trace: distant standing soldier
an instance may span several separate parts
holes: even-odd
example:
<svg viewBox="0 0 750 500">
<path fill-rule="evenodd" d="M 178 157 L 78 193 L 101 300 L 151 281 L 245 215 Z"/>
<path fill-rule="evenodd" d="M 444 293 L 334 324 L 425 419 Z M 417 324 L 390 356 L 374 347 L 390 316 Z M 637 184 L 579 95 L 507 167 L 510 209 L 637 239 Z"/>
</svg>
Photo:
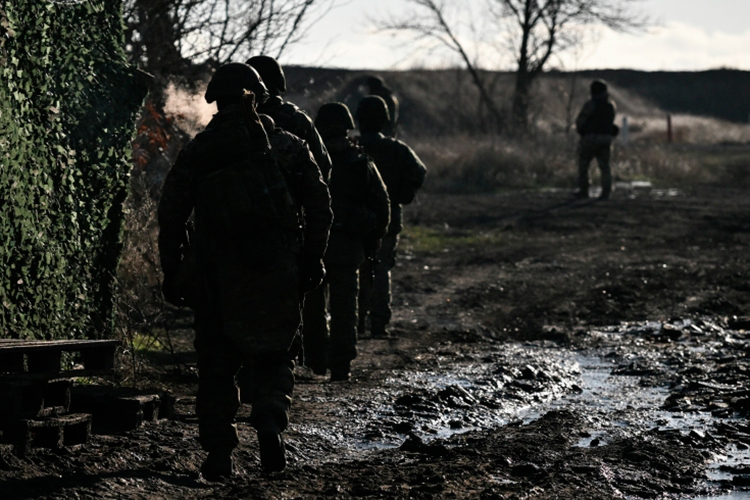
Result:
<svg viewBox="0 0 750 500">
<path fill-rule="evenodd" d="M 165 181 L 158 211 L 160 256 L 164 275 L 163 294 L 174 305 L 189 305 L 195 310 L 195 346 L 198 356 L 199 382 L 196 409 L 201 447 L 209 453 L 200 470 L 205 479 L 214 481 L 229 477 L 233 470 L 232 450 L 240 443 L 234 421 L 240 403 L 235 376 L 242 366 L 252 372 L 253 385 L 248 400 L 252 403 L 251 424 L 257 430 L 262 468 L 270 473 L 284 469 L 287 462 L 281 433 L 287 427 L 294 383 L 292 345 L 300 324 L 299 294 L 313 289 L 324 277 L 323 259 L 331 217 L 328 190 L 312 160 L 295 172 L 296 180 L 288 183 L 272 155 L 268 139 L 256 112 L 255 101 L 262 102 L 269 96 L 257 73 L 248 64 L 230 63 L 217 69 L 204 95 L 208 103 L 216 102 L 218 110 L 206 128 L 183 148 Z M 186 223 L 194 211 L 195 235 L 190 247 L 194 251 L 198 296 L 189 297 L 177 278 L 184 273 L 187 259 L 183 261 Z M 301 236 L 295 202 L 305 208 L 305 230 Z M 298 193 L 291 193 L 294 183 L 305 189 Z"/>
<path fill-rule="evenodd" d="M 305 364 L 321 376 L 330 368 L 332 381 L 349 381 L 351 361 L 356 357 L 357 326 L 358 269 L 364 260 L 365 254 L 376 250 L 389 225 L 390 204 L 385 185 L 374 163 L 346 134 L 356 126 L 349 110 L 343 103 L 326 103 L 318 110 L 315 123 L 324 140 L 332 159 L 332 171 L 329 185 L 334 216 L 328 248 L 324 260 L 327 272 L 324 285 L 306 296 L 303 314 L 303 348 Z M 330 339 L 326 316 L 326 296 L 328 296 L 330 315 Z"/>
<path fill-rule="evenodd" d="M 326 182 L 330 174 L 331 162 L 328 152 L 323 141 L 309 116 L 294 104 L 283 99 L 282 95 L 286 93 L 287 88 L 285 75 L 281 66 L 275 59 L 269 56 L 261 55 L 248 59 L 247 63 L 258 72 L 268 88 L 270 95 L 269 99 L 258 107 L 258 112 L 270 116 L 274 121 L 276 126 L 293 134 L 306 141 Z"/>
<path fill-rule="evenodd" d="M 380 132 L 389 137 L 397 137 L 397 128 L 399 117 L 399 104 L 398 100 L 391 89 L 386 86 L 382 78 L 378 76 L 369 76 L 366 80 L 366 84 L 369 89 L 369 94 L 381 97 L 385 102 L 387 106 L 389 114 L 389 121 Z"/>
<path fill-rule="evenodd" d="M 577 133 L 581 136 L 578 151 L 579 190 L 575 195 L 580 198 L 589 198 L 589 166 L 592 159 L 596 158 L 601 174 L 602 191 L 600 197 L 602 199 L 608 199 L 612 189 L 612 179 L 610 163 L 611 149 L 611 144 L 619 129 L 614 123 L 616 112 L 616 105 L 609 97 L 607 85 L 602 80 L 594 80 L 590 87 L 592 97 L 583 107 L 576 120 Z"/>
<path fill-rule="evenodd" d="M 388 337 L 386 328 L 391 318 L 391 270 L 395 265 L 396 251 L 400 233 L 403 227 L 402 212 L 402 205 L 411 203 L 425 179 L 426 169 L 423 163 L 411 148 L 401 141 L 384 135 L 381 130 L 389 123 L 389 113 L 385 102 L 380 96 L 366 96 L 359 104 L 355 116 L 361 133 L 359 143 L 367 154 L 372 157 L 386 185 L 391 205 L 391 219 L 388 230 L 377 253 L 374 268 L 372 287 L 369 293 L 365 290 L 360 295 L 360 332 L 365 323 L 363 319 L 369 305 L 371 332 L 374 337 Z M 361 275 L 361 287 L 366 288 L 366 277 Z"/>
</svg>

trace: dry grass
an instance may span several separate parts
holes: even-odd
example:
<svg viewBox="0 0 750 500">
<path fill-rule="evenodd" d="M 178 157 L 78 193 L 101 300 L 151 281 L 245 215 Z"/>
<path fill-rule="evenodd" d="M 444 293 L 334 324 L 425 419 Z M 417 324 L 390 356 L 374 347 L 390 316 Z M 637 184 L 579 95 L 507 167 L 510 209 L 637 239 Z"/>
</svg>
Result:
<svg viewBox="0 0 750 500">
<path fill-rule="evenodd" d="M 161 271 L 158 246 L 157 202 L 154 195 L 161 188 L 154 185 L 154 179 L 144 169 L 136 168 L 131 175 L 130 195 L 126 201 L 126 218 L 123 230 L 123 249 L 115 282 L 115 335 L 124 342 L 125 347 L 118 359 L 119 384 L 136 387 L 148 382 L 142 377 L 149 369 L 148 355 L 157 350 L 175 355 L 173 336 L 176 329 L 176 309 L 166 303 L 161 293 Z M 174 363 L 182 369 L 187 367 Z M 155 170 L 161 172 L 162 168 Z"/>
<path fill-rule="evenodd" d="M 452 193 L 492 192 L 505 189 L 532 188 L 575 188 L 577 179 L 576 138 L 540 132 L 532 138 L 520 139 L 486 136 L 463 136 L 416 139 L 410 143 L 430 169 L 424 189 L 431 192 Z M 727 137 L 716 132 L 724 124 L 714 125 L 701 121 L 699 130 L 687 129 L 680 136 L 683 142 L 668 144 L 661 136 L 653 137 L 646 132 L 625 146 L 617 140 L 614 145 L 611 163 L 615 179 L 621 181 L 647 180 L 658 185 L 683 186 L 708 183 L 734 185 L 750 185 L 750 146 L 735 143 L 701 144 L 687 141 L 686 137 L 705 136 L 709 130 L 715 138 Z M 728 127 L 729 131 L 736 135 L 735 127 Z M 592 172 L 597 170 L 592 164 Z"/>
<path fill-rule="evenodd" d="M 489 136 L 455 136 L 436 139 L 421 139 L 412 141 L 412 146 L 429 168 L 425 189 L 432 192 L 456 193 L 461 192 L 492 192 L 500 189 L 529 188 L 542 186 L 565 187 L 570 184 L 573 173 L 571 159 L 576 148 L 568 141 L 552 137 L 545 141 L 535 139 L 511 140 L 506 138 Z"/>
</svg>

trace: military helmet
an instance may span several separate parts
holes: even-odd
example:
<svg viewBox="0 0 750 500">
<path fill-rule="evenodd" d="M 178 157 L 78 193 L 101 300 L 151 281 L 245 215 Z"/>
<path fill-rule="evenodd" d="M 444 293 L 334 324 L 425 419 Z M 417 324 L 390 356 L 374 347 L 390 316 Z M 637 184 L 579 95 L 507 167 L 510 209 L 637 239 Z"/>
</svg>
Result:
<svg viewBox="0 0 750 500">
<path fill-rule="evenodd" d="M 355 124 L 349 109 L 345 104 L 339 102 L 325 103 L 319 109 L 315 121 L 316 128 L 327 127 L 334 127 L 343 128 L 346 130 L 351 130 L 355 128 Z"/>
<path fill-rule="evenodd" d="M 281 66 L 275 59 L 269 56 L 261 55 L 252 57 L 245 62 L 254 68 L 259 73 L 272 95 L 282 95 L 287 91 L 285 75 Z"/>
<path fill-rule="evenodd" d="M 355 116 L 358 121 L 364 121 L 380 123 L 387 123 L 390 119 L 389 111 L 386 103 L 380 96 L 371 95 L 363 98 L 358 105 Z"/>
<path fill-rule="evenodd" d="M 608 89 L 607 84 L 602 80 L 597 79 L 591 82 L 590 89 L 591 95 L 597 95 L 606 93 Z"/>
<path fill-rule="evenodd" d="M 379 77 L 374 75 L 366 76 L 365 82 L 368 87 L 372 90 L 378 90 L 384 88 L 384 83 L 383 79 Z"/>
<path fill-rule="evenodd" d="M 268 90 L 263 81 L 255 69 L 246 64 L 238 63 L 229 63 L 222 66 L 215 72 L 210 81 L 206 90 L 205 98 L 208 103 L 212 103 L 224 97 L 240 97 L 245 89 L 251 91 L 256 95 L 256 102 L 261 103 L 268 99 L 269 95 Z"/>
</svg>

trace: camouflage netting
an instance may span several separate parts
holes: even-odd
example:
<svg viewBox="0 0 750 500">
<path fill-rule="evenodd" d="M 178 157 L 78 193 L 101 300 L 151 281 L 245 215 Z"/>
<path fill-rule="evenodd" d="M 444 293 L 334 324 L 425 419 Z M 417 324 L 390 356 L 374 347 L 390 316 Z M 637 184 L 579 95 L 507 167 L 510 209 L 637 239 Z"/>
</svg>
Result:
<svg viewBox="0 0 750 500">
<path fill-rule="evenodd" d="M 0 337 L 54 339 L 108 336 L 111 325 L 112 308 L 111 281 L 119 257 L 123 202 L 126 197 L 135 118 L 146 92 L 145 79 L 125 62 L 120 2 L 115 0 L 62 1 L 36 0 L 0 0 L 0 203 Z"/>
</svg>

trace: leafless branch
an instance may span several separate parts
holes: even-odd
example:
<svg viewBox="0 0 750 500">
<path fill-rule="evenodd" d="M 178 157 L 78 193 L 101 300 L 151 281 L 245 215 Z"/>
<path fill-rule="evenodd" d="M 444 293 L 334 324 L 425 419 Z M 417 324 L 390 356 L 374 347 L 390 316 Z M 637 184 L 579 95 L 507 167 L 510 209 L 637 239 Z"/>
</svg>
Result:
<svg viewBox="0 0 750 500">
<path fill-rule="evenodd" d="M 299 41 L 308 26 L 316 19 L 315 14 L 343 0 L 125 0 L 123 6 L 129 52 L 133 61 L 149 71 L 169 74 L 180 71 L 180 66 L 190 62 L 199 63 L 209 59 L 218 64 L 260 53 L 274 53 L 278 56 L 289 46 Z"/>
<path fill-rule="evenodd" d="M 487 89 L 481 76 L 476 60 L 473 60 L 458 37 L 446 14 L 446 0 L 407 0 L 411 3 L 421 8 L 427 14 L 410 13 L 403 19 L 394 19 L 382 21 L 376 23 L 379 29 L 385 31 L 392 31 L 411 32 L 418 39 L 432 39 L 443 45 L 458 55 L 464 64 L 480 94 L 481 99 L 492 114 L 497 125 L 501 126 L 503 120 L 502 113 Z"/>
</svg>

